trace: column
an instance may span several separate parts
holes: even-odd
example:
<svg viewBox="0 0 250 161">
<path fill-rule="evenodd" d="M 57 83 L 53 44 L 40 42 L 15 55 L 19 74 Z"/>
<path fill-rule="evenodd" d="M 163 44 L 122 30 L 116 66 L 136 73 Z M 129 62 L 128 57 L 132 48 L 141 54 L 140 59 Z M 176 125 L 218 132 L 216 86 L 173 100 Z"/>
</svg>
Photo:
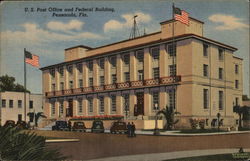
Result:
<svg viewBox="0 0 250 161">
<path fill-rule="evenodd" d="M 59 101 L 57 99 L 55 102 L 55 118 L 58 118 L 59 116 Z"/>
<path fill-rule="evenodd" d="M 131 52 L 130 53 L 130 81 L 136 81 L 137 79 L 137 61 L 135 56 L 135 52 L 133 51 Z"/>
<path fill-rule="evenodd" d="M 93 97 L 93 115 L 99 115 L 99 109 L 98 111 L 99 107 L 99 101 L 97 97 L 97 94 L 94 94 Z"/>
<path fill-rule="evenodd" d="M 60 90 L 60 75 L 57 69 L 55 69 L 55 89 L 56 91 Z"/>
<path fill-rule="evenodd" d="M 117 72 L 116 70 L 117 76 L 117 83 L 125 82 L 122 80 L 124 80 L 123 77 L 123 69 L 122 71 L 123 63 L 122 58 L 120 54 L 118 55 L 117 56 L 117 70 L 116 68 Z"/>
<path fill-rule="evenodd" d="M 136 103 L 137 105 L 137 98 L 135 94 L 135 91 L 133 90 L 130 91 L 129 100 L 129 110 L 130 116 L 134 116 L 134 107 Z"/>
<path fill-rule="evenodd" d="M 64 89 L 69 89 L 69 74 L 67 70 L 67 67 L 66 66 L 62 67 L 64 68 Z"/>
<path fill-rule="evenodd" d="M 145 48 L 144 51 L 144 79 L 152 79 L 152 59 L 151 55 L 149 51 L 149 48 Z"/>
<path fill-rule="evenodd" d="M 162 108 L 166 108 L 167 102 L 167 94 L 165 88 L 166 87 L 160 87 L 160 91 L 159 96 L 160 97 L 159 100 L 159 110 L 164 109 Z"/>
<path fill-rule="evenodd" d="M 104 114 L 106 115 L 110 115 L 110 108 L 111 104 L 109 95 L 107 94 L 105 94 L 104 99 Z"/>
<path fill-rule="evenodd" d="M 152 108 L 152 97 L 148 88 L 144 89 L 144 115 L 146 116 L 150 116 L 151 114 L 152 109 L 151 111 Z"/>
<path fill-rule="evenodd" d="M 83 75 L 82 73 L 83 77 L 82 80 L 83 78 L 83 87 L 88 87 L 88 70 L 87 63 L 85 62 L 83 62 Z"/>
<path fill-rule="evenodd" d="M 85 96 L 83 96 L 83 102 L 82 100 L 83 106 L 83 116 L 88 116 L 88 111 L 87 104 L 87 100 Z"/>
<path fill-rule="evenodd" d="M 73 100 L 73 116 L 77 116 L 78 105 L 78 101 L 75 97 Z"/>
<path fill-rule="evenodd" d="M 93 62 L 93 86 L 99 86 L 99 68 L 98 61 L 95 59 Z"/>
<path fill-rule="evenodd" d="M 167 64 L 168 66 L 167 61 L 167 54 L 165 48 L 165 44 L 161 44 L 160 47 L 160 58 L 159 63 L 160 77 L 166 77 L 167 75 Z"/>
<path fill-rule="evenodd" d="M 110 67 L 111 69 L 110 64 L 108 57 L 105 57 L 105 63 L 104 72 L 105 80 L 105 84 L 111 84 L 111 79 L 110 70 L 111 70 Z"/>
<path fill-rule="evenodd" d="M 66 110 L 68 107 L 68 100 L 66 99 L 64 99 L 63 104 L 63 109 L 64 107 L 63 112 L 63 117 L 66 117 Z"/>
<path fill-rule="evenodd" d="M 115 112 L 119 115 L 123 115 L 123 106 L 125 106 L 123 103 L 123 98 L 121 94 L 121 92 L 117 92 L 116 99 L 117 112 Z"/>
<path fill-rule="evenodd" d="M 79 88 L 79 84 L 77 83 L 79 83 L 78 78 L 78 71 L 76 65 L 77 64 L 73 64 L 73 88 L 76 89 L 74 88 Z"/>
</svg>

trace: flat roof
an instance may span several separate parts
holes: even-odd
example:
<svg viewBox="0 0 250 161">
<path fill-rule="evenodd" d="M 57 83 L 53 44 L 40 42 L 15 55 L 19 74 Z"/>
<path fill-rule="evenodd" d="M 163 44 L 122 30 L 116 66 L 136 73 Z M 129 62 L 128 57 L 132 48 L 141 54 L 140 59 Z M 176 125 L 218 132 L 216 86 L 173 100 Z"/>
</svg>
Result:
<svg viewBox="0 0 250 161">
<path fill-rule="evenodd" d="M 167 21 L 160 22 L 160 24 L 164 24 L 169 23 L 174 21 L 178 21 L 174 19 L 169 19 L 171 20 L 165 20 Z M 204 24 L 204 22 L 194 18 L 190 17 L 188 18 L 195 21 L 196 21 L 200 23 Z"/>
<path fill-rule="evenodd" d="M 157 41 L 152 41 L 147 43 L 143 43 L 138 45 L 131 46 L 116 50 L 112 50 L 107 52 L 100 53 L 82 58 L 77 59 L 65 62 L 63 62 L 56 64 L 48 66 L 46 66 L 39 69 L 41 70 L 45 70 L 52 67 L 68 64 L 72 64 L 70 63 L 75 62 L 81 61 L 86 59 L 90 59 L 94 57 L 110 53 L 114 52 L 118 52 L 131 49 L 132 48 L 136 48 L 152 44 L 152 46 L 156 43 L 160 43 L 166 41 L 170 41 L 170 43 L 173 39 L 173 37 L 170 37 L 170 38 L 155 40 Z M 215 41 L 211 39 L 194 34 L 185 34 L 177 36 L 174 37 L 175 41 L 181 40 L 183 39 L 194 38 L 202 41 L 206 41 L 211 43 L 216 44 L 219 46 L 221 46 L 230 50 L 235 51 L 237 50 L 237 48 L 221 43 L 217 41 Z M 130 39 L 126 40 L 103 46 L 91 49 L 88 51 L 98 49 L 103 47 L 110 46 L 116 44 L 120 44 L 118 43 L 129 41 L 135 39 Z M 160 33 L 158 32 L 147 35 L 146 35 L 142 37 L 150 36 L 150 35 Z M 141 37 L 137 37 L 140 38 L 142 38 Z"/>
</svg>

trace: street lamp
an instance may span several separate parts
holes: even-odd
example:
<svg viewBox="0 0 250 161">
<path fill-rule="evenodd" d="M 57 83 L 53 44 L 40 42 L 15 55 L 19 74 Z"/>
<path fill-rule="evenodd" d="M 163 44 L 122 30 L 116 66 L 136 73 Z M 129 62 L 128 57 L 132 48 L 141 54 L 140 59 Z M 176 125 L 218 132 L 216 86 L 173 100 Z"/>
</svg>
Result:
<svg viewBox="0 0 250 161">
<path fill-rule="evenodd" d="M 157 114 L 158 110 L 158 104 L 156 104 L 158 103 L 154 104 L 154 108 L 156 111 L 155 120 L 155 124 L 154 135 L 160 135 L 160 132 L 158 126 L 158 112 Z"/>
</svg>

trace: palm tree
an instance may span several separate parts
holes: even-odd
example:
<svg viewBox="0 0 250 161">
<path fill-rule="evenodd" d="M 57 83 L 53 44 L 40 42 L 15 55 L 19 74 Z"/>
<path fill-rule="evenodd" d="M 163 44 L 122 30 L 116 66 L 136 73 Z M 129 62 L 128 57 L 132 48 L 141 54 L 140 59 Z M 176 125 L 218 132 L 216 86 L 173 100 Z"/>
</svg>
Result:
<svg viewBox="0 0 250 161">
<path fill-rule="evenodd" d="M 173 107 L 170 107 L 166 106 L 166 108 L 161 109 L 163 110 L 158 111 L 156 115 L 158 115 L 163 114 L 166 120 L 166 125 L 165 123 L 164 129 L 168 130 L 172 130 L 174 124 L 178 123 L 179 120 L 177 120 L 179 119 L 175 120 L 175 115 L 180 114 L 179 112 L 175 111 L 174 111 Z"/>
<path fill-rule="evenodd" d="M 2 127 L 0 127 L 0 160 L 62 160 L 67 158 L 63 156 L 58 152 L 60 151 L 53 149 L 49 149 L 45 144 L 45 137 L 36 135 L 35 133 L 21 131 L 15 128 L 7 127 L 8 128 Z"/>
<path fill-rule="evenodd" d="M 46 116 L 42 113 L 44 112 L 36 112 L 38 113 L 33 112 L 29 112 L 27 115 L 31 118 L 30 119 L 32 122 L 35 121 L 35 127 L 38 127 L 38 122 L 40 118 L 46 118 Z"/>
</svg>

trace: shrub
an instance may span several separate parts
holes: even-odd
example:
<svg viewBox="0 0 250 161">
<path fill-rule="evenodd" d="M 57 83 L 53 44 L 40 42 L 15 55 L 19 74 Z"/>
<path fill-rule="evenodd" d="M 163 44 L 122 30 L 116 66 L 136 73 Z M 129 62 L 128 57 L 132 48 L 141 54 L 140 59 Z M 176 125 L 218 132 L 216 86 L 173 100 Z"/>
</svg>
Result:
<svg viewBox="0 0 250 161">
<path fill-rule="evenodd" d="M 192 119 L 188 120 L 190 121 L 191 128 L 193 129 L 197 129 L 198 125 L 198 120 L 196 119 Z"/>
<path fill-rule="evenodd" d="M 205 121 L 206 120 L 202 119 L 200 120 L 199 121 L 199 125 L 200 129 L 203 129 L 201 130 L 205 129 Z"/>
</svg>

